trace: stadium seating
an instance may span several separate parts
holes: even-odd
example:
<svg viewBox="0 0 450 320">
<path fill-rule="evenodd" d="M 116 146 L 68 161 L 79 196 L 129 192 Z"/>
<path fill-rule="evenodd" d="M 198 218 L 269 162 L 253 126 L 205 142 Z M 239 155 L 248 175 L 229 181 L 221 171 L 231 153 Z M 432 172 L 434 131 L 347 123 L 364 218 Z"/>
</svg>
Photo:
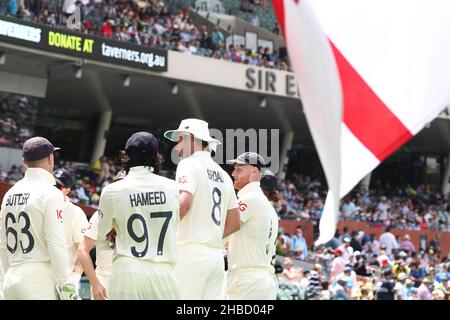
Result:
<svg viewBox="0 0 450 320">
<path fill-rule="evenodd" d="M 266 11 L 259 5 L 254 6 L 254 9 L 258 14 L 261 26 L 271 31 L 272 31 L 275 25 L 276 21 L 275 13 L 274 12 L 271 1 L 266 1 L 267 5 Z M 226 13 L 239 17 L 249 22 L 250 22 L 251 18 L 251 13 L 240 11 L 241 1 L 239 0 L 221 0 L 225 8 Z"/>
</svg>

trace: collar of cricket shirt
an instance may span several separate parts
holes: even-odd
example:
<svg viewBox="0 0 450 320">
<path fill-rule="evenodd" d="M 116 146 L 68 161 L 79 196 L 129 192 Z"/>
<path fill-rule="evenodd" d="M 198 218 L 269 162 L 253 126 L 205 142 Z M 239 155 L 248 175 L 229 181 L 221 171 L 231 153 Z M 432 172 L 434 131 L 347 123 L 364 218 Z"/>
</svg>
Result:
<svg viewBox="0 0 450 320">
<path fill-rule="evenodd" d="M 25 178 L 35 180 L 35 179 L 44 180 L 52 185 L 56 185 L 56 182 L 54 177 L 53 174 L 44 169 L 40 168 L 28 168 L 25 172 Z"/>
<path fill-rule="evenodd" d="M 130 175 L 137 175 L 149 173 L 153 173 L 154 172 L 154 168 L 152 167 L 141 166 L 137 166 L 135 167 L 131 167 L 127 176 Z"/>
<path fill-rule="evenodd" d="M 196 157 L 208 156 L 209 158 L 211 155 L 212 154 L 208 151 L 204 150 L 197 150 L 199 151 L 195 151 L 191 156 Z"/>
<path fill-rule="evenodd" d="M 257 182 L 253 182 L 249 183 L 246 185 L 240 190 L 239 191 L 237 195 L 238 195 L 238 197 L 243 194 L 250 192 L 259 191 L 261 191 L 260 184 L 260 183 L 258 180 Z"/>
</svg>

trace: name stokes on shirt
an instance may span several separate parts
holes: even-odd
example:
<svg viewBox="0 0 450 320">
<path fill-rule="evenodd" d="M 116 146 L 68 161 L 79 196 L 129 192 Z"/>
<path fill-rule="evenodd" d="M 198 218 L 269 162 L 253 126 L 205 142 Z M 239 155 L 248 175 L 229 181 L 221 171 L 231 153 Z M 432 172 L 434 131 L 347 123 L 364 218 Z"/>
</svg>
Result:
<svg viewBox="0 0 450 320">
<path fill-rule="evenodd" d="M 139 193 L 131 194 L 129 196 L 131 207 L 145 206 L 154 205 L 158 205 L 165 204 L 166 202 L 166 196 L 164 192 L 162 191 L 157 191 L 153 192 L 143 192 Z"/>
<path fill-rule="evenodd" d="M 19 193 L 17 194 L 13 194 L 8 196 L 5 206 L 28 205 L 27 204 L 27 200 L 29 199 L 30 195 L 29 193 Z"/>
<path fill-rule="evenodd" d="M 209 169 L 206 169 L 209 181 L 210 180 L 216 182 L 224 183 L 224 179 L 222 173 L 220 172 Z"/>
</svg>

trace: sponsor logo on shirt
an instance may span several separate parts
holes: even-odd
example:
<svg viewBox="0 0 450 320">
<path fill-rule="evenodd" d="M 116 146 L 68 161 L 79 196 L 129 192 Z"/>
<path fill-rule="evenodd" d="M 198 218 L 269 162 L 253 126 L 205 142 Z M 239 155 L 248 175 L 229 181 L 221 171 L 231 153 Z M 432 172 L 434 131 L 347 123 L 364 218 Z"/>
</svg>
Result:
<svg viewBox="0 0 450 320">
<path fill-rule="evenodd" d="M 62 215 L 62 210 L 58 210 L 57 208 L 56 212 L 57 216 L 57 219 L 61 221 L 62 223 L 62 218 L 63 220 Z"/>
</svg>

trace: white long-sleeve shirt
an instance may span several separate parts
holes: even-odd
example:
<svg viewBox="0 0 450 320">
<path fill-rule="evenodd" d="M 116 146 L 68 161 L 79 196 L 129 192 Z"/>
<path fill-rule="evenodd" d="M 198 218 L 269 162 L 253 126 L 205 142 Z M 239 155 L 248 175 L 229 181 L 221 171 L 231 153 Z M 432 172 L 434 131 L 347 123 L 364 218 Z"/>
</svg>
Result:
<svg viewBox="0 0 450 320">
<path fill-rule="evenodd" d="M 273 207 L 264 194 L 260 187 L 260 182 L 253 182 L 248 184 L 239 191 L 238 196 L 241 225 L 241 229 L 231 235 L 228 248 L 228 262 L 230 270 L 238 270 L 242 268 L 257 268 L 268 271 L 269 273 L 274 274 L 274 269 L 276 245 L 276 241 L 278 230 L 278 217 Z"/>
<path fill-rule="evenodd" d="M 68 263 L 68 258 L 63 221 L 64 198 L 61 191 L 54 187 L 55 181 L 52 173 L 40 168 L 28 168 L 23 179 L 16 183 L 5 195 L 2 203 L 0 215 L 0 254 L 5 274 L 9 268 L 25 263 L 42 262 L 51 262 L 55 280 L 60 286 L 69 282 Z"/>
</svg>

